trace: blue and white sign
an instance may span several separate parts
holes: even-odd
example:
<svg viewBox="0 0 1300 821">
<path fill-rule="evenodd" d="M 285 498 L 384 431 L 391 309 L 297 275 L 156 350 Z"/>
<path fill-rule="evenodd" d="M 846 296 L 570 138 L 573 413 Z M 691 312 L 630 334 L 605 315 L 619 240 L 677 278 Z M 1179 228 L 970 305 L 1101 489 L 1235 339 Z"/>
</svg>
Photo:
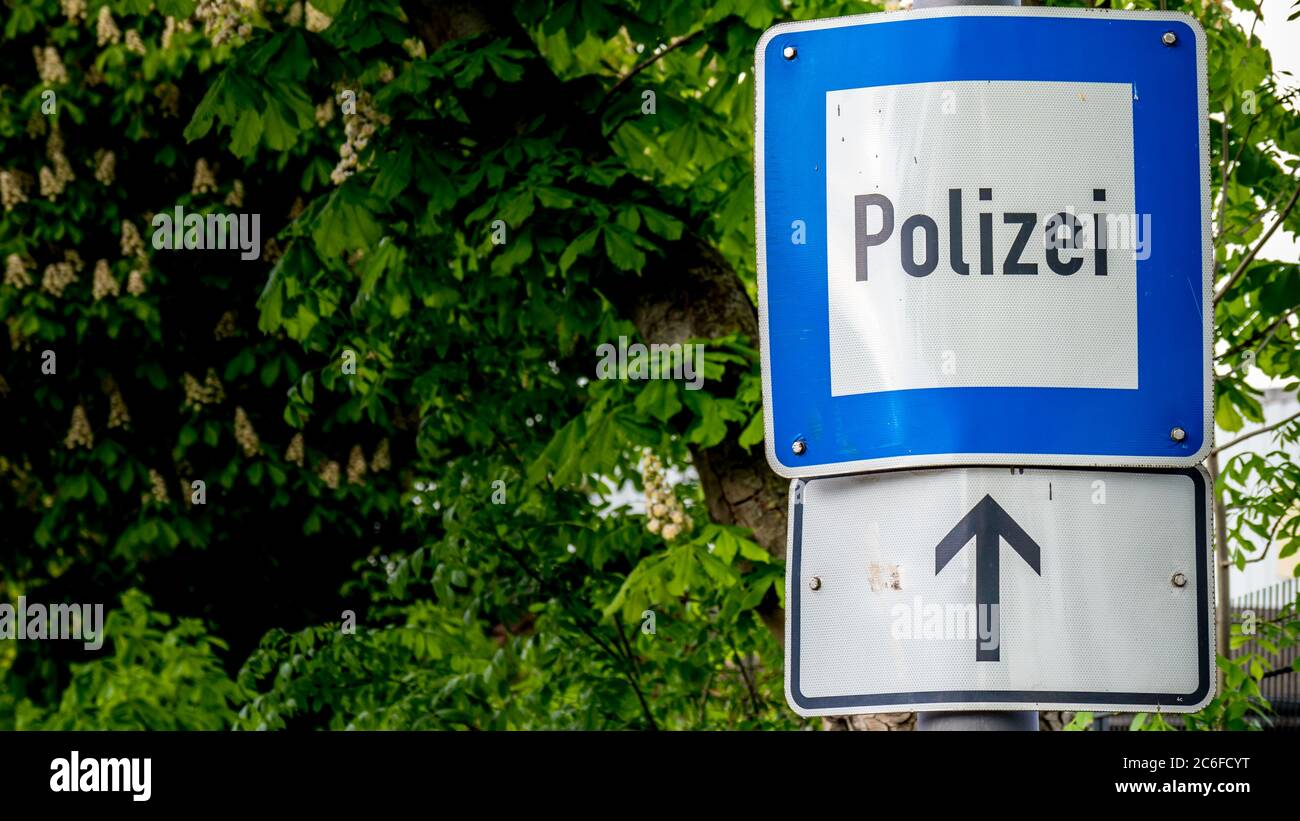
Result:
<svg viewBox="0 0 1300 821">
<path fill-rule="evenodd" d="M 784 24 L 767 31 L 757 47 L 756 174 L 758 270 L 767 456 L 774 471 L 789 478 L 922 466 L 976 464 L 1162 467 L 1195 466 L 1209 453 L 1212 437 L 1212 284 L 1204 32 L 1195 20 L 1181 13 L 988 7 L 955 7 Z"/>
</svg>

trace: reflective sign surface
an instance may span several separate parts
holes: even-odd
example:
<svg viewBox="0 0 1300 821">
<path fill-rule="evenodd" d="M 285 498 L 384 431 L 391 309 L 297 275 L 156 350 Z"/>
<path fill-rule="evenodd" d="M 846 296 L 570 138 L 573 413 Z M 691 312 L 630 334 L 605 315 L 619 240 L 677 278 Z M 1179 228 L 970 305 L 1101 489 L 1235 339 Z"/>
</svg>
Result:
<svg viewBox="0 0 1300 821">
<path fill-rule="evenodd" d="M 1207 478 L 1201 469 L 1158 471 L 981 468 L 960 468 L 795 481 L 791 490 L 790 544 L 787 559 L 787 700 L 802 715 L 962 708 L 1194 711 L 1211 699 L 1214 650 Z"/>
<path fill-rule="evenodd" d="M 888 469 L 983 464 L 1187 468 L 1203 460 L 1211 445 L 1211 274 L 1205 36 L 1195 19 L 1175 12 L 965 6 L 781 24 L 768 31 L 758 45 L 755 151 L 756 233 L 766 444 L 771 469 L 788 479 Z"/>
</svg>

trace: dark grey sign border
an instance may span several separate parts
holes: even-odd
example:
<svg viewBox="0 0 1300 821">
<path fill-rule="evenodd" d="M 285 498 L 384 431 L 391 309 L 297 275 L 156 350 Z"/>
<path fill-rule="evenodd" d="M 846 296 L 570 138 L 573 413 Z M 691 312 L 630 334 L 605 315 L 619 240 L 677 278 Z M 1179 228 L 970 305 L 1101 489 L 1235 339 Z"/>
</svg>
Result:
<svg viewBox="0 0 1300 821">
<path fill-rule="evenodd" d="M 790 594 L 793 598 L 790 638 L 792 642 L 790 696 L 798 707 L 809 710 L 880 706 L 971 703 L 1023 705 L 1046 704 L 1116 704 L 1184 709 L 1205 699 L 1212 685 L 1209 657 L 1209 600 L 1211 587 L 1207 584 L 1208 546 L 1207 490 L 1204 476 L 1198 468 L 1163 469 L 1042 467 L 1032 469 L 1172 475 L 1182 475 L 1192 479 L 1195 489 L 1195 519 L 1199 686 L 1190 694 L 1000 690 L 965 690 L 906 692 L 866 695 L 803 697 L 800 688 L 800 622 L 803 585 L 800 577 L 804 502 L 801 494 L 793 505 L 792 553 L 787 560 L 792 562 Z M 806 484 L 829 477 L 800 480 Z"/>
</svg>

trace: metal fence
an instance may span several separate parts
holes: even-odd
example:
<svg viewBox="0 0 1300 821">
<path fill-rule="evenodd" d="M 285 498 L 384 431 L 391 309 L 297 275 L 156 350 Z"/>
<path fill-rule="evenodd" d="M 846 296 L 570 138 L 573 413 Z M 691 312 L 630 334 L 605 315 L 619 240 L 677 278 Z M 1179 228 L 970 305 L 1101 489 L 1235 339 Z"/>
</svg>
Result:
<svg viewBox="0 0 1300 821">
<path fill-rule="evenodd" d="M 1292 667 L 1300 651 L 1296 646 L 1280 647 L 1276 653 L 1261 645 L 1258 639 L 1252 639 L 1230 653 L 1234 659 L 1251 652 L 1261 654 L 1265 674 L 1260 683 L 1260 691 L 1273 707 L 1271 729 L 1300 731 L 1300 673 Z M 1296 619 L 1296 597 L 1300 590 L 1300 580 L 1292 578 L 1271 586 L 1234 599 L 1232 605 L 1233 622 L 1242 623 L 1251 613 L 1257 625 Z M 1267 638 L 1267 634 L 1257 628 L 1255 636 Z"/>
</svg>

